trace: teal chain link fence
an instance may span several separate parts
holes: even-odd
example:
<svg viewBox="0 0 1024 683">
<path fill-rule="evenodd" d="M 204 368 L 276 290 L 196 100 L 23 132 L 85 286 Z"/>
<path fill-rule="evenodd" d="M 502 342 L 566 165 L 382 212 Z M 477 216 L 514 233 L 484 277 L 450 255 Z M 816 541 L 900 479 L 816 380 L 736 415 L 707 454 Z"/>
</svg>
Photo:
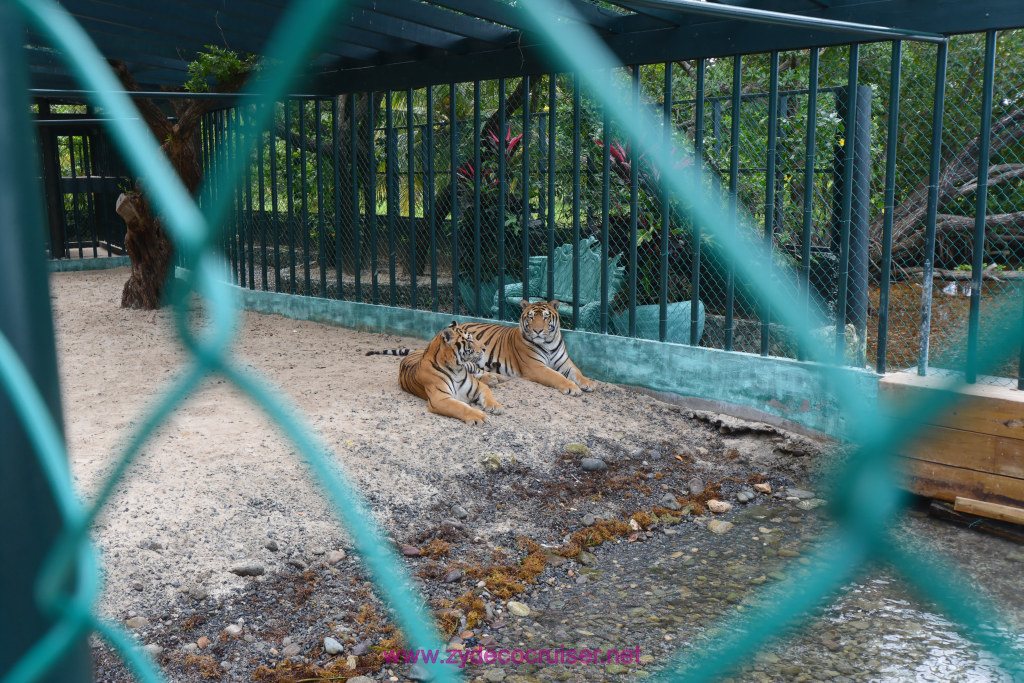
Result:
<svg viewBox="0 0 1024 683">
<path fill-rule="evenodd" d="M 94 614 L 100 588 L 98 559 L 86 536 L 95 519 L 151 434 L 210 374 L 221 374 L 253 399 L 297 447 L 318 478 L 412 648 L 430 649 L 440 643 L 422 599 L 412 589 L 401 563 L 369 515 L 352 483 L 338 473 L 314 431 L 265 380 L 232 364 L 226 353 L 235 331 L 234 288 L 224 281 L 224 250 L 240 285 L 311 294 L 312 275 L 319 275 L 323 293 L 329 264 L 325 247 L 331 215 L 345 206 L 365 209 L 377 196 L 359 199 L 348 205 L 327 173 L 305 181 L 318 186 L 316 206 L 302 205 L 303 221 L 297 225 L 267 215 L 251 215 L 249 240 L 223 229 L 238 196 L 230 187 L 253 187 L 253 161 L 271 136 L 275 104 L 315 43 L 317 28 L 340 3 L 306 0 L 296 3 L 276 31 L 267 55 L 272 68 L 253 84 L 242 105 L 212 122 L 225 128 L 233 123 L 236 136 L 230 152 L 205 182 L 222 191 L 202 193 L 202 209 L 189 196 L 136 116 L 130 102 L 79 26 L 52 1 L 19 0 L 19 14 L 3 9 L 15 28 L 20 18 L 36 23 L 70 61 L 83 87 L 94 92 L 93 104 L 105 109 L 109 132 L 134 173 L 147 179 L 182 262 L 188 265 L 170 300 L 176 311 L 179 335 L 193 358 L 133 435 L 98 496 L 87 506 L 73 492 L 52 386 L 36 378 L 19 358 L 17 329 L 0 337 L 0 378 L 56 505 L 56 533 L 38 576 L 28 577 L 33 600 L 49 625 L 4 675 L 4 681 L 21 683 L 52 675 L 54 667 L 72 657 L 88 632 L 96 632 L 120 651 L 140 680 L 161 680 L 157 670 L 119 627 Z M 551 45 L 552 64 L 577 77 L 549 77 L 547 115 L 531 116 L 524 105 L 526 126 L 534 126 L 536 140 L 574 151 L 575 157 L 559 153 L 534 172 L 546 181 L 568 173 L 570 185 L 585 182 L 577 179 L 581 169 L 573 164 L 603 156 L 605 169 L 623 140 L 660 172 L 660 184 L 642 191 L 638 182 L 641 163 L 629 167 L 628 191 L 621 199 L 631 205 L 631 216 L 654 210 L 665 192 L 683 207 L 688 224 L 716 241 L 719 268 L 729 275 L 721 280 L 729 288 L 741 281 L 757 289 L 758 299 L 750 304 L 768 313 L 760 318 L 762 354 L 772 345 L 769 323 L 778 320 L 793 332 L 802 357 L 821 362 L 817 367 L 841 403 L 849 430 L 835 435 L 856 445 L 856 452 L 839 475 L 843 494 L 832 504 L 836 523 L 821 542 L 810 579 L 781 584 L 770 604 L 730 620 L 720 641 L 699 650 L 682 651 L 655 676 L 660 680 L 712 681 L 735 667 L 788 627 L 793 626 L 865 568 L 866 562 L 882 558 L 904 574 L 920 593 L 938 606 L 1012 675 L 1024 677 L 1024 663 L 1007 630 L 993 627 L 992 612 L 977 595 L 965 595 L 953 571 L 937 558 L 927 559 L 890 541 L 888 526 L 901 508 L 891 458 L 914 437 L 906 422 L 919 423 L 956 402 L 960 381 L 950 377 L 946 392 L 893 416 L 864 401 L 835 364 L 835 354 L 810 331 L 827 327 L 830 315 L 845 320 L 845 280 L 840 279 L 833 312 L 794 302 L 808 301 L 809 278 L 777 278 L 772 224 L 776 210 L 796 221 L 801 205 L 788 202 L 794 193 L 761 207 L 761 216 L 745 210 L 736 162 L 732 179 L 708 166 L 723 165 L 723 155 L 755 156 L 737 144 L 719 145 L 727 124 L 738 126 L 742 117 L 767 118 L 773 142 L 779 130 L 773 118 L 779 111 L 805 111 L 813 98 L 779 83 L 778 54 L 770 56 L 771 92 L 748 99 L 678 101 L 669 88 L 661 109 L 639 106 L 638 80 L 627 75 L 584 22 L 561 22 L 543 0 L 519 3 L 535 31 Z M 534 219 L 528 205 L 536 200 L 539 216 L 556 222 L 571 207 L 567 239 L 579 245 L 580 216 L 608 217 L 610 203 L 595 187 L 575 197 L 591 197 L 591 206 L 576 206 L 544 190 L 533 199 L 529 193 L 499 192 L 499 197 L 477 197 L 484 179 L 478 151 L 456 168 L 449 186 L 462 184 L 471 189 L 451 195 L 458 214 L 460 201 L 478 217 L 481 205 L 498 204 L 497 213 L 518 211 L 521 230 L 528 232 Z M 843 158 L 841 192 L 834 199 L 840 222 L 848 224 L 837 250 L 839 273 L 850 269 L 849 225 L 857 201 L 853 191 L 856 134 L 846 134 L 838 142 L 830 129 L 852 130 L 862 96 L 857 86 L 861 47 L 852 46 L 847 53 L 848 87 L 841 92 L 822 88 L 822 141 Z M 404 131 L 407 158 L 415 135 L 437 135 L 436 125 L 413 108 L 410 92 L 404 103 L 389 97 L 387 102 L 386 162 L 382 168 L 367 159 L 361 171 L 371 176 L 382 172 L 390 209 L 404 201 L 409 218 L 415 218 L 416 194 L 424 185 L 411 173 L 403 181 L 394 162 L 403 143 L 395 131 Z M 991 312 L 1003 322 L 999 335 L 973 325 L 977 351 L 968 372 L 989 372 L 1018 350 L 1024 333 L 1016 291 L 995 292 L 986 301 Z M 587 92 L 597 106 L 588 115 L 610 123 L 602 126 L 603 138 L 560 141 L 553 105 L 558 97 L 571 97 L 575 103 Z M 372 278 L 367 284 L 371 301 L 438 310 L 437 280 L 424 282 L 422 302 L 412 280 L 407 301 L 399 302 L 394 274 L 395 244 L 386 252 L 389 263 L 377 263 L 379 252 L 374 244 L 367 253 L 375 267 L 392 269 L 388 292 Z M 474 270 L 474 281 L 480 283 L 478 239 L 462 242 L 452 250 L 450 267 Z M 781 174 L 783 189 L 800 165 L 769 158 L 765 167 L 748 167 L 766 181 Z M 199 334 L 189 328 L 185 302 L 193 294 L 201 296 L 211 321 Z M 937 73 L 943 73 L 950 42 L 941 36 L 905 35 L 936 55 Z M 294 115 L 304 120 L 308 112 L 320 137 L 320 119 L 337 105 L 317 100 L 295 105 Z M 9 111 L 22 107 L 21 123 L 27 129 L 28 104 L 15 81 L 0 80 L 10 101 Z M 287 235 L 289 250 L 263 248 L 261 261 L 250 256 L 270 233 Z M 671 135 L 663 122 L 678 117 L 701 122 L 686 137 Z M 787 143 L 790 156 L 799 157 L 808 129 L 780 127 L 793 139 Z M 651 257 L 635 251 L 636 235 L 627 235 L 624 259 L 635 274 L 638 262 Z M 18 29 L 8 29 L 1 37 L 17 73 Z M 521 231 L 507 248 L 508 264 L 526 274 L 526 264 L 514 264 L 523 240 Z M 25 249 L 27 267 L 42 278 L 42 250 Z M 767 240 L 734 239 L 753 225 L 768 225 Z M 507 148 L 517 128 L 499 125 L 498 146 Z M 36 295 L 38 310 L 23 312 L 23 321 L 41 320 L 46 298 Z M 450 89 L 447 105 L 452 127 L 463 125 Z M 438 681 L 452 680 L 454 674 L 442 664 L 430 666 Z M 977 102 L 992 108 L 991 77 Z M 430 107 L 440 106 L 444 85 L 430 89 Z M 706 88 L 709 66 L 701 60 L 697 82 Z M 995 33 L 990 33 L 985 47 L 987 57 L 994 58 Z M 812 199 L 822 192 L 813 176 L 807 191 Z M 289 266 L 290 281 L 279 279 L 283 257 Z M 406 244 L 410 261 L 424 245 Z M 285 200 L 291 217 L 293 201 L 304 202 L 290 192 Z M 629 311 L 638 304 L 637 291 L 629 291 Z M 353 256 L 361 273 L 363 253 L 357 246 Z M 842 345 L 844 325 L 834 325 L 837 342 Z M 295 259 L 298 250 L 306 255 L 304 271 Z M 467 112 L 478 131 L 479 111 Z M 335 187 L 330 204 L 323 184 Z M 336 296 L 346 298 L 340 277 Z M 703 117 L 693 117 L 695 107 L 704 107 Z M 644 229 L 636 219 L 627 230 Z M 626 334 L 636 333 L 628 316 Z M 724 348 L 733 348 L 731 339 L 722 339 Z M 465 240 L 465 235 L 450 235 L 451 241 Z M 720 291 L 732 301 L 736 291 Z M 459 250 L 471 255 L 460 263 Z"/>
</svg>

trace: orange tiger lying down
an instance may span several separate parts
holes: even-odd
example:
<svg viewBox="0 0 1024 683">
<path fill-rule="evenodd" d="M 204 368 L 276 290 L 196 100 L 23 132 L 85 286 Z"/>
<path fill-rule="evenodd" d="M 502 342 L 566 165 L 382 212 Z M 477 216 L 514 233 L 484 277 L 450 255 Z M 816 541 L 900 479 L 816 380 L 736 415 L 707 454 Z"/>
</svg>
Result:
<svg viewBox="0 0 1024 683">
<path fill-rule="evenodd" d="M 578 396 L 583 391 L 592 392 L 596 385 L 595 381 L 585 377 L 568 356 L 561 333 L 557 301 L 532 303 L 521 300 L 522 313 L 518 327 L 492 323 L 467 323 L 462 327 L 484 345 L 484 361 L 481 367 L 497 374 L 522 377 L 558 389 L 563 393 Z"/>
<path fill-rule="evenodd" d="M 457 418 L 473 425 L 487 420 L 484 411 L 500 414 L 504 409 L 495 399 L 487 384 L 489 377 L 479 377 L 484 348 L 464 327 L 453 321 L 450 326 L 445 328 L 431 341 L 426 349 L 410 352 L 406 349 L 380 352 L 370 352 L 366 354 L 405 355 L 398 370 L 401 389 L 427 400 L 430 412 Z M 472 407 L 479 405 L 483 410 Z"/>
</svg>

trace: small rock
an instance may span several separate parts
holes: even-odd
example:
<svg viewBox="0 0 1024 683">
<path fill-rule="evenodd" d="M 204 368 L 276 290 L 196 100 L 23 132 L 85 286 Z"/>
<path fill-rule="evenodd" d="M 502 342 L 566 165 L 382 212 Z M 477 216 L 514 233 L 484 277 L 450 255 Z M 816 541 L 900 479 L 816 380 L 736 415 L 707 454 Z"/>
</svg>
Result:
<svg viewBox="0 0 1024 683">
<path fill-rule="evenodd" d="M 234 637 L 236 637 L 242 634 L 243 630 L 242 626 L 235 624 L 229 624 L 224 630 L 227 635 Z"/>
<path fill-rule="evenodd" d="M 1007 560 L 1020 562 L 1024 563 L 1024 551 L 1011 550 L 1006 553 L 1005 557 Z"/>
<path fill-rule="evenodd" d="M 293 557 L 286 560 L 287 564 L 296 568 L 304 572 L 307 568 L 307 564 L 302 558 L 298 557 Z"/>
<path fill-rule="evenodd" d="M 528 617 L 531 613 L 530 608 L 524 603 L 516 601 L 509 601 L 506 605 L 507 609 L 513 614 L 520 617 Z"/>
<path fill-rule="evenodd" d="M 421 553 L 420 549 L 410 545 L 401 545 L 401 552 L 404 556 L 411 557 L 415 557 L 420 555 Z"/>
<path fill-rule="evenodd" d="M 763 483 L 759 483 L 754 485 L 754 491 L 762 493 L 769 494 L 773 491 L 770 483 L 765 482 Z"/>
<path fill-rule="evenodd" d="M 333 655 L 340 654 L 343 650 L 342 645 L 336 639 L 329 637 L 325 637 L 323 641 L 324 650 L 328 654 Z"/>
<path fill-rule="evenodd" d="M 144 646 L 143 650 L 147 653 L 154 659 L 158 659 L 163 652 L 163 647 L 155 643 L 151 643 Z"/>
<path fill-rule="evenodd" d="M 198 644 L 191 642 L 185 644 L 181 646 L 181 651 L 186 654 L 193 654 L 199 650 Z"/>
<path fill-rule="evenodd" d="M 568 445 L 564 448 L 568 453 L 585 457 L 591 456 L 591 451 L 585 444 L 573 443 Z"/>
<path fill-rule="evenodd" d="M 211 641 L 208 637 L 204 636 L 199 638 L 196 642 L 196 646 L 201 650 L 205 649 L 211 645 Z"/>
<path fill-rule="evenodd" d="M 730 503 L 713 499 L 707 501 L 707 506 L 713 513 L 722 514 L 730 511 L 734 507 Z"/>
<path fill-rule="evenodd" d="M 348 683 L 375 683 L 371 678 L 364 676 L 359 676 L 352 678 L 348 679 Z"/>
<path fill-rule="evenodd" d="M 599 562 L 598 558 L 592 553 L 583 549 L 575 558 L 577 562 L 584 566 L 589 567 L 596 566 Z"/>
<path fill-rule="evenodd" d="M 281 653 L 282 657 L 286 658 L 290 658 L 296 656 L 301 652 L 301 648 L 299 644 L 295 643 L 290 643 L 282 649 Z"/>
<path fill-rule="evenodd" d="M 826 504 L 826 500 L 815 498 L 814 498 L 800 500 L 796 505 L 797 508 L 803 510 L 812 510 L 825 504 Z"/>
<path fill-rule="evenodd" d="M 661 500 L 661 506 L 673 511 L 678 511 L 683 507 L 679 504 L 675 495 L 671 493 L 666 493 Z"/>
<path fill-rule="evenodd" d="M 342 550 L 331 550 L 327 555 L 326 561 L 327 559 L 328 564 L 333 565 L 337 564 L 346 558 L 346 553 Z"/>
<path fill-rule="evenodd" d="M 144 585 L 140 582 L 135 582 L 132 584 L 132 588 L 136 591 L 140 592 L 144 590 Z"/>
<path fill-rule="evenodd" d="M 451 509 L 452 515 L 458 520 L 464 520 L 469 517 L 469 513 L 463 506 L 456 504 Z"/>
<path fill-rule="evenodd" d="M 208 592 L 203 586 L 199 585 L 195 585 L 190 588 L 188 593 L 190 598 L 194 600 L 200 601 L 206 599 L 208 596 Z"/>
<path fill-rule="evenodd" d="M 458 570 L 450 570 L 443 579 L 445 583 L 452 583 L 460 581 L 463 577 L 463 573 Z"/>
<path fill-rule="evenodd" d="M 809 491 L 797 488 L 787 488 L 785 493 L 789 496 L 795 497 L 801 499 L 807 499 L 814 498 L 815 494 Z"/>
<path fill-rule="evenodd" d="M 718 534 L 724 534 L 729 532 L 733 527 L 733 523 L 721 520 L 713 520 L 707 523 L 707 528 L 710 532 Z"/>
<path fill-rule="evenodd" d="M 267 542 L 264 546 L 264 548 L 272 552 L 277 552 L 279 549 L 279 545 L 275 540 L 271 539 L 271 540 Z"/>
<path fill-rule="evenodd" d="M 487 634 L 481 636 L 479 640 L 479 645 L 485 648 L 491 649 L 496 647 L 498 643 L 494 636 Z"/>
<path fill-rule="evenodd" d="M 596 521 L 595 515 L 588 513 L 583 516 L 582 521 L 583 525 L 588 527 L 593 525 Z"/>
<path fill-rule="evenodd" d="M 648 453 L 648 457 L 652 460 L 659 460 L 663 457 L 662 453 L 658 450 L 652 450 Z"/>
<path fill-rule="evenodd" d="M 315 546 L 310 551 L 313 555 L 318 556 L 323 556 L 326 552 L 326 548 L 319 546 Z"/>
<path fill-rule="evenodd" d="M 607 464 L 599 458 L 584 458 L 579 462 L 584 471 L 602 471 L 607 469 Z"/>
<path fill-rule="evenodd" d="M 261 565 L 253 563 L 245 564 L 234 566 L 229 571 L 239 576 L 259 576 L 265 574 L 265 568 Z"/>
<path fill-rule="evenodd" d="M 146 618 L 140 616 L 136 616 L 129 619 L 125 622 L 126 626 L 134 630 L 135 630 L 147 627 L 150 624 Z"/>
<path fill-rule="evenodd" d="M 505 680 L 506 674 L 505 670 L 501 668 L 488 668 L 484 673 L 483 678 L 488 683 L 501 683 Z"/>
<path fill-rule="evenodd" d="M 486 471 L 492 473 L 498 472 L 501 468 L 501 461 L 499 456 L 493 453 L 483 454 L 480 460 L 481 464 Z"/>
<path fill-rule="evenodd" d="M 738 503 L 746 503 L 754 498 L 753 494 L 746 491 L 739 491 L 735 497 Z"/>
<path fill-rule="evenodd" d="M 370 640 L 365 640 L 356 644 L 352 649 L 351 654 L 355 656 L 360 656 L 364 655 L 368 653 L 372 644 Z"/>
<path fill-rule="evenodd" d="M 422 663 L 418 662 L 411 666 L 406 675 L 410 679 L 418 681 L 428 681 L 433 679 L 433 674 L 429 672 L 425 666 Z"/>
<path fill-rule="evenodd" d="M 615 675 L 620 675 L 628 672 L 628 668 L 620 664 L 615 663 L 611 663 L 606 665 L 605 670 L 607 673 Z"/>
<path fill-rule="evenodd" d="M 688 483 L 688 488 L 691 495 L 700 495 L 705 491 L 706 485 L 704 481 L 699 477 L 692 477 Z"/>
</svg>

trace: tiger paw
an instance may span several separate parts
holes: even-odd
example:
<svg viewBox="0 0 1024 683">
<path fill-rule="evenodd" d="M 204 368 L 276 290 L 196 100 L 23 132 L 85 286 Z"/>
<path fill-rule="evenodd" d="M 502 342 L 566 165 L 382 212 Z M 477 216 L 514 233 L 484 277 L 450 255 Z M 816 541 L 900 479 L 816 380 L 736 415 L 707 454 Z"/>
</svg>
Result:
<svg viewBox="0 0 1024 683">
<path fill-rule="evenodd" d="M 502 414 L 504 411 L 504 407 L 499 403 L 495 402 L 485 406 L 484 410 L 491 413 L 496 414 Z"/>
<path fill-rule="evenodd" d="M 579 378 L 582 380 L 578 382 L 581 389 L 586 392 L 591 392 L 595 390 L 597 384 L 594 380 L 586 378 Z"/>
<path fill-rule="evenodd" d="M 467 424 L 479 424 L 486 421 L 486 416 L 481 410 L 471 409 L 460 418 Z"/>
<path fill-rule="evenodd" d="M 567 387 L 562 389 L 562 393 L 573 396 L 579 396 L 583 393 L 578 386 L 573 383 L 571 387 Z"/>
</svg>

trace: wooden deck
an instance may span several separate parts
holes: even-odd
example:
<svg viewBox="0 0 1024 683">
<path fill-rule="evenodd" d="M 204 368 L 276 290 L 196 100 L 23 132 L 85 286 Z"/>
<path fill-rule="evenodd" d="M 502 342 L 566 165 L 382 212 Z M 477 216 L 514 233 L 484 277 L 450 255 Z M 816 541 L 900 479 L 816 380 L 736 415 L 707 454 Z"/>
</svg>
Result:
<svg viewBox="0 0 1024 683">
<path fill-rule="evenodd" d="M 974 514 L 1024 524 L 1024 392 L 1005 387 L 977 384 L 962 387 L 956 405 L 919 427 L 917 439 L 901 453 L 902 485 L 912 493 L 956 504 L 957 509 Z M 909 373 L 894 373 L 883 378 L 879 384 L 879 400 L 897 420 L 907 405 L 935 395 L 948 380 L 943 377 L 923 377 Z"/>
</svg>

